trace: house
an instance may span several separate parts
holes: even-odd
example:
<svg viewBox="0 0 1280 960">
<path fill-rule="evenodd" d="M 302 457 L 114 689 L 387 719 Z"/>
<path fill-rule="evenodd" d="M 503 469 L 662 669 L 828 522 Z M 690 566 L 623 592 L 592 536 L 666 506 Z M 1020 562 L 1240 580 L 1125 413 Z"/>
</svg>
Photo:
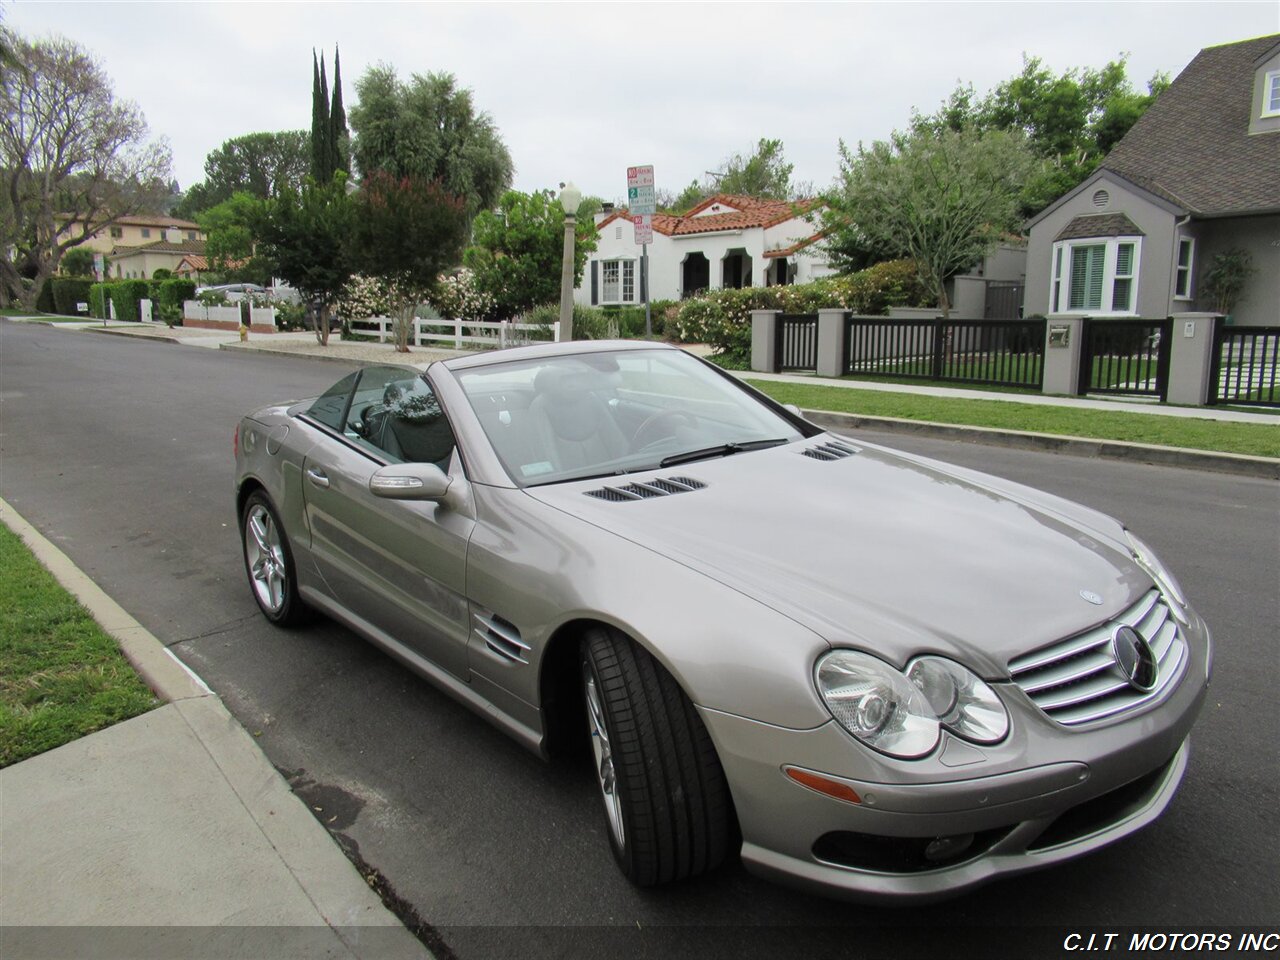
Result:
<svg viewBox="0 0 1280 960">
<path fill-rule="evenodd" d="M 821 255 L 821 234 L 805 215 L 816 209 L 820 200 L 780 201 L 717 193 L 681 216 L 657 214 L 652 217 L 653 237 L 648 247 L 649 299 L 681 299 L 704 289 L 735 288 L 804 282 L 833 273 Z M 596 214 L 597 248 L 591 255 L 574 298 L 579 304 L 609 306 L 644 302 L 640 267 L 641 247 L 635 243 L 635 227 L 624 209 Z"/>
<path fill-rule="evenodd" d="M 1030 221 L 1025 312 L 1031 314 L 1163 318 L 1183 312 L 1214 309 L 1214 300 L 1202 290 L 1204 271 L 1218 253 L 1237 248 L 1250 252 L 1254 271 L 1232 311 L 1236 324 L 1280 325 L 1280 34 L 1203 49 L 1112 150 L 1095 173 Z"/>
<path fill-rule="evenodd" d="M 203 241 L 207 238 L 196 222 L 165 216 L 139 214 L 121 217 L 111 224 L 97 231 L 80 245 L 96 253 L 110 254 L 115 247 L 137 247 L 160 240 L 170 239 L 175 242 Z M 62 225 L 59 232 L 59 241 L 65 240 L 69 235 L 84 236 L 85 226 L 80 222 L 70 222 L 70 215 L 62 214 L 58 218 Z"/>
<path fill-rule="evenodd" d="M 201 269 L 207 269 L 207 261 L 205 257 L 206 244 L 204 240 L 183 240 L 177 230 L 170 229 L 165 232 L 165 238 L 133 247 L 123 246 L 114 246 L 108 255 L 109 263 L 108 271 L 111 279 L 126 278 L 150 279 L 157 269 L 164 268 L 176 275 L 197 279 Z M 194 263 L 205 262 L 204 268 L 193 268 Z"/>
</svg>

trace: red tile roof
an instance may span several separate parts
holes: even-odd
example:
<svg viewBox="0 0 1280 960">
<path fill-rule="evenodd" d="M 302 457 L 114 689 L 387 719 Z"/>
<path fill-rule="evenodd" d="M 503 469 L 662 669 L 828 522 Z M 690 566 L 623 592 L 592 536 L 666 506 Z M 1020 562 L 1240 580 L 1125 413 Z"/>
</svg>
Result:
<svg viewBox="0 0 1280 960">
<path fill-rule="evenodd" d="M 823 204 L 820 199 L 789 201 L 770 200 L 736 195 L 718 194 L 703 201 L 682 217 L 656 213 L 652 219 L 654 230 L 668 236 L 678 236 L 754 228 L 768 228 L 808 212 Z M 597 231 L 617 219 L 629 216 L 629 212 L 624 208 L 614 212 L 597 225 Z M 721 213 L 707 213 L 701 216 L 694 215 L 718 206 L 734 208 Z"/>
<path fill-rule="evenodd" d="M 762 254 L 764 258 L 784 258 L 792 255 L 802 249 L 826 237 L 826 231 L 820 231 L 805 239 L 799 241 L 786 248 L 780 248 L 766 251 Z"/>
</svg>

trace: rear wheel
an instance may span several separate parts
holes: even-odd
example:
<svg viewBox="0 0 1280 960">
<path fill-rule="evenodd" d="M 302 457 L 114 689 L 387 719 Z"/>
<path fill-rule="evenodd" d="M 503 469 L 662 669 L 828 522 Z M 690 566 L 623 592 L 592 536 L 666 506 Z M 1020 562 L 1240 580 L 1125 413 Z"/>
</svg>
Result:
<svg viewBox="0 0 1280 960">
<path fill-rule="evenodd" d="M 712 742 L 694 706 L 666 670 L 653 657 L 617 631 L 596 627 L 581 642 L 581 666 L 596 778 L 605 808 L 612 850 L 624 874 L 637 885 L 648 886 L 693 876 L 716 867 L 727 854 L 733 833 L 732 807 L 727 784 Z"/>
<path fill-rule="evenodd" d="M 291 626 L 304 622 L 309 611 L 298 595 L 295 569 L 287 538 L 272 504 L 261 491 L 249 495 L 242 513 L 241 532 L 245 566 L 256 602 L 267 619 L 280 626 Z"/>
</svg>

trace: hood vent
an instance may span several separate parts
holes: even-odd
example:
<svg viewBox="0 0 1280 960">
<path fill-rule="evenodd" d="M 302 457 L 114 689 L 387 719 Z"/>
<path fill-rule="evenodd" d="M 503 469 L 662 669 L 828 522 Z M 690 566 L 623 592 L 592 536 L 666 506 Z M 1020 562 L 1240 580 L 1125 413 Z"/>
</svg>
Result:
<svg viewBox="0 0 1280 960">
<path fill-rule="evenodd" d="M 604 487 L 594 490 L 586 491 L 585 495 L 610 502 L 626 502 L 661 497 L 703 489 L 707 485 L 700 481 L 686 477 L 671 477 L 644 481 L 637 481 L 618 487 Z"/>
<path fill-rule="evenodd" d="M 505 659 L 524 664 L 528 664 L 527 655 L 531 647 L 523 641 L 519 629 L 513 624 L 498 615 L 482 611 L 475 612 L 476 633 L 485 643 L 489 650 Z"/>
<path fill-rule="evenodd" d="M 799 452 L 805 456 L 814 459 L 828 462 L 846 458 L 860 453 L 860 449 L 839 441 L 829 440 L 816 446 L 805 449 Z"/>
</svg>

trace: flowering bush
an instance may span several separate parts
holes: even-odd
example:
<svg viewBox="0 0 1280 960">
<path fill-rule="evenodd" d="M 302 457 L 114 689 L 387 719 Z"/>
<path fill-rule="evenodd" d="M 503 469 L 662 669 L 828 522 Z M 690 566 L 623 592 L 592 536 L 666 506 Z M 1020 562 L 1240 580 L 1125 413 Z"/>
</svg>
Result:
<svg viewBox="0 0 1280 960">
<path fill-rule="evenodd" d="M 882 315 L 892 306 L 929 306 L 933 299 L 919 279 L 913 262 L 900 260 L 881 263 L 854 274 L 824 278 L 807 284 L 708 291 L 681 303 L 673 321 L 667 326 L 682 342 L 704 342 L 712 345 L 731 362 L 742 364 L 749 360 L 751 341 L 751 310 L 778 310 L 787 314 L 812 313 L 824 308 L 840 308 L 862 315 Z"/>
<path fill-rule="evenodd" d="M 473 272 L 464 268 L 453 274 L 440 277 L 429 302 L 443 318 L 468 322 L 483 322 L 493 315 L 496 309 L 496 301 L 490 293 L 479 289 Z"/>
<path fill-rule="evenodd" d="M 389 317 L 394 309 L 395 292 L 387 282 L 381 279 L 357 274 L 353 275 L 334 305 L 335 313 L 344 320 L 363 320 L 374 316 Z"/>
</svg>

